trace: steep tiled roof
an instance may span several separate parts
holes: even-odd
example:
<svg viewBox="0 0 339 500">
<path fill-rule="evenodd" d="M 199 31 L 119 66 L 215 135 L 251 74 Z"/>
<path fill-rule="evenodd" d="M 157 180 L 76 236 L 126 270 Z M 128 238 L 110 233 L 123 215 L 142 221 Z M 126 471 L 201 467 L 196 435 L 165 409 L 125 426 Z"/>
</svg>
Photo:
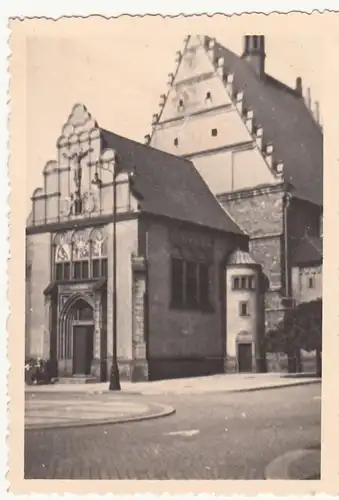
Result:
<svg viewBox="0 0 339 500">
<path fill-rule="evenodd" d="M 323 205 L 323 135 L 320 127 L 311 115 L 305 104 L 303 99 L 298 93 L 266 74 L 261 79 L 246 61 L 216 42 L 215 49 L 216 57 L 223 57 L 226 73 L 233 73 L 234 77 L 233 86 L 233 93 L 244 91 L 244 107 L 252 107 L 255 122 L 263 127 L 264 141 L 273 143 L 276 160 L 284 162 L 284 179 L 296 189 L 292 193 L 298 198 L 304 199 L 319 205 Z"/>
<path fill-rule="evenodd" d="M 101 139 L 103 148 L 111 148 L 116 151 L 124 170 L 130 172 L 134 171 L 133 181 L 136 192 L 140 194 L 140 207 L 143 212 L 159 215 L 204 226 L 210 228 L 241 235 L 244 234 L 210 191 L 198 172 L 190 161 L 171 155 L 117 135 L 101 128 Z"/>
<path fill-rule="evenodd" d="M 292 256 L 292 265 L 296 266 L 300 266 L 316 263 L 321 263 L 322 261 L 323 255 L 322 238 L 307 236 L 309 235 L 305 235 L 295 250 Z"/>
</svg>

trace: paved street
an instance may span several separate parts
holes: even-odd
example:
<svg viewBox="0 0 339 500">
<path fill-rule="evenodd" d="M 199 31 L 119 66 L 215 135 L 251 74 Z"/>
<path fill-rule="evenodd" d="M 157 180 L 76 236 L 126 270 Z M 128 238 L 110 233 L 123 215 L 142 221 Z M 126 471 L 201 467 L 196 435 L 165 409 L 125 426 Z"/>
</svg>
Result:
<svg viewBox="0 0 339 500">
<path fill-rule="evenodd" d="M 25 478 L 49 479 L 263 479 L 265 466 L 276 457 L 291 450 L 316 446 L 320 441 L 320 385 L 316 384 L 245 393 L 234 393 L 152 396 L 151 401 L 174 406 L 176 414 L 158 419 L 141 422 L 68 429 L 25 430 Z M 65 394 L 54 393 L 53 397 L 65 399 Z M 51 398 L 50 394 L 40 393 L 39 398 Z M 147 402 L 148 396 L 139 396 L 141 402 Z M 108 395 L 95 396 L 103 399 Z M 73 398 L 70 392 L 66 397 Z"/>
</svg>

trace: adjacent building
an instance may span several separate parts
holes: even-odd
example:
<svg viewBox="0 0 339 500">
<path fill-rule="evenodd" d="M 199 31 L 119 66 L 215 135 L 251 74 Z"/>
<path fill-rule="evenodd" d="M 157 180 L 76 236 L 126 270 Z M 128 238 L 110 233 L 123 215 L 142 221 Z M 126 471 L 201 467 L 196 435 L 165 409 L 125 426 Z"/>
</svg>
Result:
<svg viewBox="0 0 339 500">
<path fill-rule="evenodd" d="M 283 316 L 285 308 L 290 306 L 292 293 L 292 255 L 307 231 L 310 237 L 319 239 L 322 222 L 323 190 L 323 140 L 322 129 L 318 122 L 318 104 L 315 115 L 304 100 L 301 77 L 297 79 L 295 88 L 291 88 L 266 73 L 265 66 L 266 51 L 264 35 L 245 35 L 243 52 L 240 57 L 224 47 L 213 38 L 206 36 L 188 36 L 182 51 L 178 52 L 175 70 L 169 74 L 168 91 L 161 96 L 160 112 L 153 116 L 152 131 L 145 139 L 151 146 L 192 161 L 201 176 L 239 226 L 250 238 L 250 254 L 261 265 L 269 284 L 265 299 L 265 321 L 267 329 L 272 329 Z"/>
<path fill-rule="evenodd" d="M 296 303 L 305 302 L 309 302 L 317 299 L 322 298 L 322 273 L 323 245 L 322 238 L 311 237 L 306 233 L 304 237 L 300 242 L 292 256 L 292 284 L 293 296 Z"/>
</svg>

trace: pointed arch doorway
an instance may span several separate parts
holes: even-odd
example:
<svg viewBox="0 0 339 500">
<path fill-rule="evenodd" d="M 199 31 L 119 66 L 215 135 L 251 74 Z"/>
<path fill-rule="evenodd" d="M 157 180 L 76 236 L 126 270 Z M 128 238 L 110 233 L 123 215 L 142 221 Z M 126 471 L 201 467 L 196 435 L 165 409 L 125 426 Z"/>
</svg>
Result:
<svg viewBox="0 0 339 500">
<path fill-rule="evenodd" d="M 59 340 L 59 352 L 64 359 L 71 361 L 71 371 L 73 375 L 84 376 L 89 376 L 91 373 L 91 367 L 94 355 L 94 305 L 91 299 L 85 295 L 80 295 L 76 294 L 70 297 L 66 304 L 60 317 Z"/>
</svg>

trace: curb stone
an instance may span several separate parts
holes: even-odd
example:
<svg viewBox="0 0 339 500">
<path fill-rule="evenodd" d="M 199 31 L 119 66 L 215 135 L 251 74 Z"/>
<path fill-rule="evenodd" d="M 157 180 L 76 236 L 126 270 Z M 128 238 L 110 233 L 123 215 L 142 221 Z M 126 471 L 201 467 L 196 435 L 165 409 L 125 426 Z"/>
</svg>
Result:
<svg viewBox="0 0 339 500">
<path fill-rule="evenodd" d="M 291 473 L 291 469 L 294 463 L 298 462 L 301 459 L 307 459 L 307 457 L 320 455 L 320 450 L 300 449 L 291 451 L 277 457 L 268 464 L 265 469 L 264 475 L 266 480 L 307 480 L 312 479 L 315 475 L 315 471 L 313 470 L 305 474 L 301 477 L 295 478 Z M 320 470 L 319 473 L 320 476 Z"/>
<path fill-rule="evenodd" d="M 176 410 L 170 406 L 157 403 L 150 406 L 153 407 L 153 412 L 152 410 L 136 416 L 127 417 L 106 418 L 93 420 L 64 423 L 38 424 L 25 424 L 25 431 L 36 430 L 61 429 L 62 428 L 76 428 L 91 427 L 105 425 L 109 425 L 125 423 L 138 422 L 169 416 L 176 413 Z"/>
<path fill-rule="evenodd" d="M 259 386 L 255 387 L 227 389 L 221 390 L 199 391 L 186 391 L 178 392 L 169 390 L 165 391 L 154 391 L 150 392 L 146 391 L 139 393 L 144 396 L 167 395 L 201 395 L 206 393 L 209 394 L 219 394 L 234 393 L 251 392 L 269 390 L 277 389 L 282 388 L 282 389 L 287 388 L 305 385 L 318 384 L 322 381 L 319 380 L 311 380 L 309 381 L 278 384 L 274 384 L 267 386 Z"/>
<path fill-rule="evenodd" d="M 217 390 L 197 390 L 193 388 L 185 389 L 181 391 L 177 391 L 169 389 L 165 390 L 154 389 L 135 391 L 123 390 L 119 392 L 119 396 L 138 396 L 171 395 L 195 394 L 200 395 L 205 393 L 212 394 L 227 393 L 246 392 L 250 392 L 274 389 L 292 387 L 304 385 L 317 384 L 321 384 L 321 379 L 306 380 L 301 378 L 299 381 L 288 381 L 281 383 L 273 383 L 270 385 L 234 388 Z M 25 393 L 28 394 L 32 393 L 35 394 L 39 393 L 74 394 L 101 395 L 106 395 L 115 396 L 107 389 L 96 389 L 88 391 L 78 390 L 70 390 L 64 391 L 60 389 L 51 390 L 46 389 L 36 391 L 32 390 L 26 390 Z"/>
</svg>

